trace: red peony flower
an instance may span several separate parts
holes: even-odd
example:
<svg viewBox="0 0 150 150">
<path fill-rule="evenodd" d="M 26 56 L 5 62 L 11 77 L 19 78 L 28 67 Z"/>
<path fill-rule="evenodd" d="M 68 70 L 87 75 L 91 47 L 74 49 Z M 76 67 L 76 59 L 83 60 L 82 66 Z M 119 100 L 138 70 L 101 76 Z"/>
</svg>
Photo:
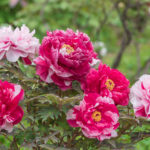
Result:
<svg viewBox="0 0 150 150">
<path fill-rule="evenodd" d="M 72 82 L 73 80 L 77 80 L 80 82 L 82 82 L 89 71 L 92 65 L 99 61 L 100 60 L 96 59 L 97 54 L 93 51 L 93 46 L 88 36 L 85 34 L 81 32 L 73 32 L 70 28 L 65 31 L 61 30 L 57 30 L 52 32 L 47 32 L 47 36 L 43 39 L 42 44 L 40 47 L 39 56 L 34 61 L 36 65 L 37 74 L 39 75 L 42 80 L 48 83 L 52 83 L 53 82 L 59 86 L 62 90 L 65 90 L 71 88 Z"/>
<path fill-rule="evenodd" d="M 118 104 L 123 105 L 123 106 L 128 105 L 129 99 L 129 90 L 130 92 L 129 85 L 129 80 L 126 79 L 126 78 L 122 73 L 115 69 L 112 69 L 106 65 L 101 63 L 98 70 L 92 69 L 90 71 L 87 76 L 86 81 L 83 85 L 82 83 L 82 89 L 87 93 L 95 92 L 99 94 L 103 97 L 105 97 L 103 96 L 109 97 L 113 99 L 116 105 Z"/>
<path fill-rule="evenodd" d="M 81 127 L 84 135 L 89 138 L 96 138 L 101 141 L 105 139 L 109 139 L 112 137 L 116 137 L 117 135 L 116 131 L 114 131 L 118 128 L 119 124 L 118 122 L 119 116 L 119 114 L 117 108 L 114 104 L 114 101 L 111 99 L 106 97 L 102 97 L 95 93 L 90 93 L 84 97 L 83 101 L 81 101 L 79 106 L 76 106 L 67 113 L 67 120 L 70 126 L 75 127 Z"/>
<path fill-rule="evenodd" d="M 0 130 L 4 129 L 7 130 L 9 131 L 7 132 L 11 132 L 13 128 L 13 125 L 18 124 L 22 119 L 24 113 L 23 112 L 22 108 L 19 106 L 18 105 L 19 101 L 23 99 L 24 93 L 24 92 L 20 85 L 13 84 L 6 81 L 2 82 L 0 79 Z"/>
</svg>

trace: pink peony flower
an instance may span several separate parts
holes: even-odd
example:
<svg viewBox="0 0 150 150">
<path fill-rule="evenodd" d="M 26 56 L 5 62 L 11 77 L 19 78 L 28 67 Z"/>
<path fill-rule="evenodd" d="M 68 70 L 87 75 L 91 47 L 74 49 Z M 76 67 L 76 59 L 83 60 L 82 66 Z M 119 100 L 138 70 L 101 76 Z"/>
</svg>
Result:
<svg viewBox="0 0 150 150">
<path fill-rule="evenodd" d="M 18 105 L 19 101 L 23 99 L 24 93 L 24 92 L 20 85 L 13 84 L 6 81 L 2 82 L 0 79 L 0 130 L 4 129 L 7 130 L 9 131 L 7 132 L 11 132 L 13 128 L 13 125 L 18 124 L 22 119 L 24 113 L 23 112 L 22 108 L 19 106 Z"/>
<path fill-rule="evenodd" d="M 0 60 L 2 60 L 4 58 L 11 62 L 16 62 L 21 56 L 26 64 L 31 64 L 31 60 L 29 59 L 33 59 L 38 51 L 39 47 L 39 40 L 33 36 L 35 32 L 36 31 L 32 31 L 31 34 L 29 30 L 24 24 L 21 28 L 22 29 L 17 28 L 13 31 L 11 27 L 6 27 L 0 28 Z"/>
<path fill-rule="evenodd" d="M 90 93 L 92 92 L 100 94 L 102 97 L 107 96 L 105 97 L 109 97 L 113 99 L 116 105 L 118 104 L 123 105 L 128 105 L 129 99 L 129 82 L 126 78 L 122 73 L 115 69 L 112 69 L 106 65 L 101 63 L 98 70 L 93 69 L 89 70 L 91 71 L 87 74 L 86 81 L 83 85 L 82 83 L 82 88 L 85 92 L 86 93 Z"/>
<path fill-rule="evenodd" d="M 57 30 L 52 32 L 47 32 L 47 36 L 43 39 L 42 44 L 40 47 L 39 56 L 34 61 L 36 65 L 37 73 L 44 82 L 50 83 L 54 82 L 56 84 L 63 90 L 65 90 L 71 88 L 72 82 L 73 80 L 77 80 L 81 83 L 92 66 L 89 65 L 93 65 L 99 61 L 100 60 L 96 59 L 97 54 L 93 51 L 93 46 L 89 38 L 86 34 L 77 31 L 76 33 L 71 30 L 72 29 L 68 29 L 65 31 L 61 30 Z"/>
<path fill-rule="evenodd" d="M 68 111 L 67 116 L 67 120 L 70 126 L 75 127 L 81 127 L 84 135 L 89 138 L 96 138 L 101 141 L 105 139 L 109 139 L 112 137 L 116 137 L 117 135 L 116 131 L 114 131 L 118 128 L 119 124 L 118 122 L 119 116 L 118 110 L 117 108 L 114 104 L 114 101 L 111 99 L 106 97 L 102 97 L 95 93 L 90 93 L 84 97 L 83 101 L 81 101 L 79 106 L 76 106 L 72 109 Z"/>
<path fill-rule="evenodd" d="M 150 119 L 150 75 L 146 75 L 146 74 L 142 76 L 141 76 L 139 80 L 132 86 L 130 94 L 130 99 L 134 109 L 135 115 L 137 117 L 147 117 L 145 118 Z"/>
</svg>

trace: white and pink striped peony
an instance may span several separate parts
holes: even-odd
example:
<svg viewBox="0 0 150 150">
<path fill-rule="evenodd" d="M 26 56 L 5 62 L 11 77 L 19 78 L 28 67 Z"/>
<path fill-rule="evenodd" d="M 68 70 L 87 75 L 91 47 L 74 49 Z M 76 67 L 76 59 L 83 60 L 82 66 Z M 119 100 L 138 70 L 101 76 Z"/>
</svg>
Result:
<svg viewBox="0 0 150 150">
<path fill-rule="evenodd" d="M 138 81 L 132 86 L 130 96 L 131 103 L 132 103 L 136 118 L 137 117 L 147 117 L 145 118 L 150 119 L 150 75 L 144 74 L 146 75 L 142 75 Z"/>
</svg>

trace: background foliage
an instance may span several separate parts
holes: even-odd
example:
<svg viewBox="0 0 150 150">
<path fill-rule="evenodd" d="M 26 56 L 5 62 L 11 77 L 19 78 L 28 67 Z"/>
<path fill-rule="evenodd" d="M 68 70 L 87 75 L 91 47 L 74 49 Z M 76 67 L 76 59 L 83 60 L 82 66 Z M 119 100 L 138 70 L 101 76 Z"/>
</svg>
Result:
<svg viewBox="0 0 150 150">
<path fill-rule="evenodd" d="M 95 48 L 103 62 L 121 71 L 128 77 L 132 84 L 142 73 L 150 73 L 150 20 L 150 4 L 149 0 L 77 0 L 0 0 L 0 25 L 11 25 L 14 27 L 26 24 L 31 29 L 36 29 L 36 35 L 41 41 L 47 30 L 63 29 L 70 28 L 75 30 L 79 30 L 88 34 L 95 45 Z M 21 105 L 24 107 L 25 112 L 25 116 L 21 124 L 15 127 L 13 132 L 8 137 L 5 132 L 1 132 L 0 139 L 0 149 L 19 149 L 23 150 L 34 149 L 57 149 L 70 149 L 91 150 L 102 149 L 106 150 L 113 149 L 129 149 L 146 150 L 150 149 L 150 121 L 138 120 L 129 116 L 134 116 L 131 106 L 123 108 L 119 108 L 121 117 L 120 121 L 121 125 L 118 130 L 119 136 L 118 138 L 102 142 L 101 144 L 96 140 L 88 139 L 82 136 L 80 129 L 74 129 L 69 127 L 65 119 L 65 114 L 69 108 L 82 99 L 82 91 L 79 89 L 78 84 L 74 83 L 74 89 L 63 93 L 58 89 L 54 85 L 50 86 L 40 81 L 37 76 L 34 75 L 35 71 L 35 67 L 26 67 L 20 62 L 16 65 L 12 65 L 8 64 L 0 67 L 0 75 L 2 79 L 21 84 L 26 91 L 26 95 L 24 100 Z"/>
</svg>

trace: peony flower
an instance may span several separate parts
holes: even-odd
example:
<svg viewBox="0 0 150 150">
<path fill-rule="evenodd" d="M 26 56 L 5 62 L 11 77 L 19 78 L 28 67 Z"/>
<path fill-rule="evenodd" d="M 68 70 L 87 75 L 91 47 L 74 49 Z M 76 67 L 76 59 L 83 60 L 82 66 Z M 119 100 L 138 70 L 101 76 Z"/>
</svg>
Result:
<svg viewBox="0 0 150 150">
<path fill-rule="evenodd" d="M 139 80 L 132 86 L 130 94 L 130 99 L 133 106 L 133 107 L 135 114 L 136 117 L 147 117 L 145 118 L 150 119 L 150 75 L 144 74 L 146 75 L 141 76 Z"/>
<path fill-rule="evenodd" d="M 24 113 L 23 112 L 22 108 L 19 106 L 18 105 L 19 101 L 23 99 L 24 95 L 24 92 L 20 85 L 13 84 L 6 81 L 2 82 L 0 79 L 0 130 L 4 129 L 9 131 L 10 133 L 12 130 L 14 125 L 19 123 L 22 119 Z"/>
<path fill-rule="evenodd" d="M 85 92 L 86 93 L 90 93 L 92 92 L 100 94 L 102 97 L 107 96 L 105 97 L 109 97 L 113 99 L 116 105 L 118 104 L 123 105 L 123 106 L 128 105 L 129 99 L 129 82 L 126 78 L 122 73 L 115 69 L 112 69 L 106 65 L 101 63 L 98 70 L 93 69 L 89 70 L 91 71 L 87 74 L 86 81 L 83 85 L 82 83 L 82 88 Z"/>
<path fill-rule="evenodd" d="M 112 137 L 116 137 L 117 135 L 116 131 L 114 131 L 118 128 L 119 124 L 118 122 L 119 116 L 118 110 L 117 108 L 114 104 L 114 102 L 111 98 L 103 97 L 102 97 L 95 93 L 89 93 L 89 94 L 85 96 L 83 100 L 81 101 L 79 106 L 77 105 L 72 109 L 68 111 L 67 116 L 67 121 L 71 127 L 81 127 L 84 135 L 89 138 L 96 138 L 101 141 L 105 139 L 109 139 Z"/>
<path fill-rule="evenodd" d="M 29 59 L 33 59 L 38 51 L 39 47 L 39 40 L 33 36 L 35 32 L 36 31 L 32 31 L 31 34 L 29 30 L 24 24 L 21 28 L 22 29 L 17 28 L 13 31 L 11 27 L 6 27 L 0 28 L 0 60 L 4 59 L 5 58 L 10 62 L 15 62 L 21 57 L 26 64 L 31 64 L 31 60 Z"/>
<path fill-rule="evenodd" d="M 48 83 L 54 83 L 59 86 L 62 90 L 65 90 L 71 88 L 72 82 L 73 80 L 77 80 L 80 82 L 82 82 L 89 71 L 92 65 L 96 64 L 100 60 L 96 59 L 97 54 L 93 51 L 93 46 L 89 38 L 86 34 L 77 31 L 76 33 L 71 30 L 72 29 L 68 29 L 65 31 L 61 30 L 57 30 L 52 32 L 47 32 L 47 36 L 43 39 L 42 44 L 40 47 L 39 56 L 34 61 L 36 65 L 37 73 L 43 81 L 44 81 Z"/>
</svg>

